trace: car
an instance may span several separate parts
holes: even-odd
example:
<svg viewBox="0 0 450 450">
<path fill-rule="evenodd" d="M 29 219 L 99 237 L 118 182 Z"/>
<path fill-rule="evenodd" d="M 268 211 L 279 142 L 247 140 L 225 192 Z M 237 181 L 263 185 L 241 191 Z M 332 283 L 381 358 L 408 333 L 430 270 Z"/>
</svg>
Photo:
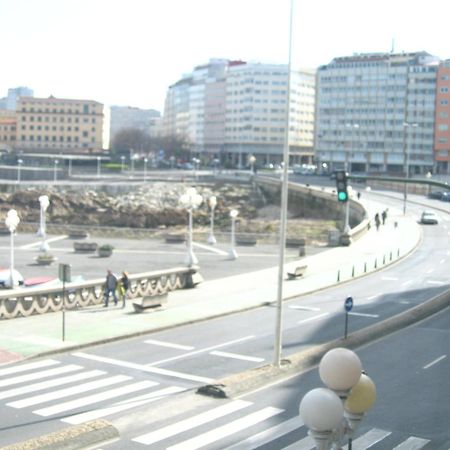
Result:
<svg viewBox="0 0 450 450">
<path fill-rule="evenodd" d="M 440 200 L 446 202 L 450 202 L 450 193 L 448 192 L 443 192 L 441 198 L 440 196 Z"/>
<path fill-rule="evenodd" d="M 445 192 L 439 191 L 433 191 L 428 194 L 428 198 L 433 199 L 437 199 L 439 200 L 443 197 L 444 193 Z"/>
<path fill-rule="evenodd" d="M 423 211 L 420 222 L 423 224 L 438 224 L 439 220 L 437 214 L 432 211 Z"/>
</svg>

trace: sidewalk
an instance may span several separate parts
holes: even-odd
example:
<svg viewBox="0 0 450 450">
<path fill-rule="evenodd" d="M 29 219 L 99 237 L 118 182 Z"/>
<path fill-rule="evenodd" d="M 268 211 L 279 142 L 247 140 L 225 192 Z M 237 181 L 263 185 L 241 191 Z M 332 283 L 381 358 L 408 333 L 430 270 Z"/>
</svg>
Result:
<svg viewBox="0 0 450 450">
<path fill-rule="evenodd" d="M 65 315 L 65 341 L 62 341 L 62 312 L 4 321 L 0 322 L 0 364 L 11 362 L 38 355 L 47 354 L 113 340 L 177 326 L 252 308 L 276 301 L 278 278 L 278 267 L 271 268 L 201 283 L 194 289 L 173 291 L 169 295 L 168 302 L 164 309 L 136 315 L 129 300 L 125 310 L 118 307 L 103 308 L 99 306 L 77 311 L 68 311 Z M 382 268 L 409 254 L 420 243 L 421 231 L 417 223 L 407 217 L 402 217 L 400 210 L 390 210 L 387 223 L 377 231 L 374 225 L 366 235 L 348 247 L 338 247 L 284 265 L 283 300 L 328 287 Z M 286 272 L 293 271 L 298 264 L 308 266 L 305 276 L 294 280 L 286 280 Z M 377 211 L 382 212 L 382 204 L 366 201 L 365 206 L 371 219 Z M 394 227 L 394 221 L 399 225 Z"/>
</svg>

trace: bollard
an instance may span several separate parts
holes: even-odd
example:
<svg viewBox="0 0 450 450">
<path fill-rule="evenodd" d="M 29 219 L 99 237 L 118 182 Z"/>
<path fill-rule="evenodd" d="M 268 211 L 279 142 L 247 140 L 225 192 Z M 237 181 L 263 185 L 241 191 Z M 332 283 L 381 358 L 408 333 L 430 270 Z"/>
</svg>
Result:
<svg viewBox="0 0 450 450">
<path fill-rule="evenodd" d="M 337 282 L 340 282 L 340 270 L 338 270 L 337 275 Z"/>
<path fill-rule="evenodd" d="M 385 263 L 385 256 L 383 253 L 383 266 Z"/>
<path fill-rule="evenodd" d="M 364 262 L 364 273 L 367 273 L 367 264 L 368 263 Z"/>
<path fill-rule="evenodd" d="M 355 273 L 355 266 L 352 266 L 352 279 L 354 277 Z"/>
<path fill-rule="evenodd" d="M 374 269 L 378 268 L 377 267 L 377 258 L 375 258 Z"/>
<path fill-rule="evenodd" d="M 400 250 L 398 247 L 397 256 L 398 258 L 400 255 Z"/>
<path fill-rule="evenodd" d="M 392 261 L 393 255 L 392 256 L 392 251 L 390 251 L 390 261 Z"/>
</svg>

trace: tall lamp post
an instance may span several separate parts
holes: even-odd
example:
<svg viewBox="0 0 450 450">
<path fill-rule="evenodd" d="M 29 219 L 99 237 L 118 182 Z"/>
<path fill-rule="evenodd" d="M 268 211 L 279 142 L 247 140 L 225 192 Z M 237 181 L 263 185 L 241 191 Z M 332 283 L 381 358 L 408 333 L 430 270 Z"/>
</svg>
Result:
<svg viewBox="0 0 450 450">
<path fill-rule="evenodd" d="M 72 158 L 73 157 L 69 156 L 69 163 L 68 174 L 70 178 L 72 175 Z"/>
<path fill-rule="evenodd" d="M 21 180 L 21 165 L 23 164 L 23 160 L 22 159 L 18 159 L 17 162 L 17 183 L 19 184 Z"/>
<path fill-rule="evenodd" d="M 97 177 L 99 178 L 101 174 L 101 157 L 97 157 Z"/>
<path fill-rule="evenodd" d="M 57 182 L 57 167 L 59 163 L 58 159 L 57 161 L 56 159 L 54 162 L 54 184 L 58 183 Z"/>
<path fill-rule="evenodd" d="M 335 348 L 324 355 L 319 365 L 319 372 L 321 380 L 328 388 L 317 388 L 310 391 L 304 396 L 300 403 L 299 412 L 302 421 L 309 429 L 309 433 L 314 439 L 318 450 L 342 449 L 343 441 L 348 440 L 348 449 L 352 450 L 352 440 L 358 426 L 364 415 L 374 404 L 376 397 L 376 389 L 373 382 L 362 370 L 361 362 L 358 357 L 353 351 L 343 348 Z"/>
<path fill-rule="evenodd" d="M 46 211 L 50 203 L 48 195 L 43 195 L 38 198 L 40 205 L 40 226 L 38 230 L 37 235 L 42 237 L 42 242 L 39 250 L 42 252 L 47 253 L 50 249 L 49 245 L 46 240 Z"/>
<path fill-rule="evenodd" d="M 212 245 L 216 245 L 217 241 L 214 235 L 214 214 L 215 208 L 217 204 L 217 200 L 216 196 L 211 196 L 209 199 L 209 204 L 211 212 L 210 225 L 210 233 L 207 240 L 208 244 Z"/>
<path fill-rule="evenodd" d="M 405 168 L 404 166 L 406 181 L 405 179 L 404 188 L 403 214 L 406 215 L 406 207 L 408 187 L 409 171 L 409 151 L 407 135 L 407 130 L 410 126 L 415 128 L 418 127 L 418 123 L 410 123 L 404 122 L 403 125 L 404 130 L 403 134 L 404 156 L 404 162 Z"/>
<path fill-rule="evenodd" d="M 19 285 L 19 274 L 15 272 L 14 267 L 14 234 L 19 223 L 20 219 L 15 208 L 8 211 L 5 223 L 10 232 L 10 274 L 9 272 L 10 278 L 10 286 L 13 288 Z"/>
<path fill-rule="evenodd" d="M 350 202 L 350 200 L 352 192 L 352 188 L 351 186 L 347 186 L 347 190 L 348 196 L 347 200 L 345 203 L 345 214 L 344 233 L 347 234 L 351 231 L 351 229 L 349 223 L 349 212 L 350 206 L 349 208 Z"/>
<path fill-rule="evenodd" d="M 147 176 L 147 168 L 148 158 L 144 158 L 144 182 L 146 182 Z"/>
<path fill-rule="evenodd" d="M 232 209 L 230 212 L 231 224 L 231 247 L 228 255 L 228 259 L 233 260 L 237 259 L 238 257 L 235 246 L 235 225 L 236 219 L 239 213 L 236 209 Z"/>
<path fill-rule="evenodd" d="M 254 167 L 256 159 L 257 158 L 253 155 L 250 155 L 248 161 L 249 159 L 250 169 L 250 170 L 253 175 L 254 171 Z"/>
<path fill-rule="evenodd" d="M 180 198 L 180 202 L 183 207 L 188 211 L 188 232 L 187 253 L 186 257 L 185 262 L 188 267 L 198 264 L 198 260 L 194 253 L 193 248 L 193 210 L 198 208 L 201 204 L 203 200 L 202 196 L 198 194 L 195 188 L 189 188 Z"/>
<path fill-rule="evenodd" d="M 124 165 L 125 157 L 123 154 L 121 157 L 121 173 L 125 172 L 124 171 Z"/>
</svg>

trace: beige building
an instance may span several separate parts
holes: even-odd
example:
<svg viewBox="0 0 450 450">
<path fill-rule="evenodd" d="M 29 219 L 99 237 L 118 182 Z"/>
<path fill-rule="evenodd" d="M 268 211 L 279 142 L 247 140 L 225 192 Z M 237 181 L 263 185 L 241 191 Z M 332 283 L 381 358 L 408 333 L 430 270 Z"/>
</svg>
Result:
<svg viewBox="0 0 450 450">
<path fill-rule="evenodd" d="M 14 147 L 15 151 L 26 151 L 68 153 L 90 153 L 102 151 L 103 119 L 103 104 L 94 101 L 86 100 L 58 99 L 53 97 L 45 98 L 22 97 L 18 100 L 16 111 L 17 129 L 16 142 Z"/>
<path fill-rule="evenodd" d="M 15 144 L 16 140 L 16 130 L 17 126 L 16 121 L 16 117 L 14 113 L 10 111 L 0 112 L 0 151 L 11 151 Z"/>
</svg>

